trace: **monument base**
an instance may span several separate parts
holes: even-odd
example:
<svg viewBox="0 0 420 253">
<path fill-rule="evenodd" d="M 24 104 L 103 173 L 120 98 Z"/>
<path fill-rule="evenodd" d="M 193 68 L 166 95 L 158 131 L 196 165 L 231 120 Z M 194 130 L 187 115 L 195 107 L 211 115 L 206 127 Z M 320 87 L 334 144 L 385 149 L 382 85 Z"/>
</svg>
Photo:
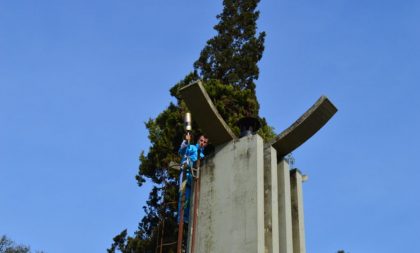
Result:
<svg viewBox="0 0 420 253">
<path fill-rule="evenodd" d="M 236 141 L 232 141 L 218 147 L 214 156 L 209 158 L 202 167 L 200 176 L 201 184 L 200 199 L 198 209 L 197 230 L 195 234 L 195 253 L 230 253 L 234 252 L 249 253 L 265 253 L 264 240 L 264 164 L 263 139 L 257 135 L 243 137 Z"/>
<path fill-rule="evenodd" d="M 202 253 L 305 253 L 305 245 L 303 215 L 302 184 L 301 174 L 295 170 L 290 171 L 289 164 L 283 159 L 277 160 L 278 155 L 275 149 L 268 144 L 264 144 L 263 139 L 258 135 L 252 135 L 218 146 L 213 156 L 207 158 L 201 169 L 200 177 L 201 183 L 196 229 L 195 234 L 189 229 L 189 252 Z M 194 250 L 191 250 L 192 236 L 195 236 Z"/>
</svg>

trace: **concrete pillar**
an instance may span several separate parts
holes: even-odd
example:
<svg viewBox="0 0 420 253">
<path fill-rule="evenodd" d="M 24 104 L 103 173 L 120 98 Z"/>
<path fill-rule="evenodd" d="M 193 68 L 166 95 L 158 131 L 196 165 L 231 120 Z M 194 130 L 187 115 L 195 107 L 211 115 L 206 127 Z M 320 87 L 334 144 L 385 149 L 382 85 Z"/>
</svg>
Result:
<svg viewBox="0 0 420 253">
<path fill-rule="evenodd" d="M 303 197 L 302 182 L 303 182 L 302 178 L 302 174 L 298 169 L 294 169 L 290 171 L 291 192 L 292 214 L 293 239 L 293 249 L 294 249 L 293 253 L 306 253 L 305 237 L 304 220 Z"/>
<path fill-rule="evenodd" d="M 265 147 L 264 154 L 264 210 L 265 244 L 265 253 L 279 253 L 279 234 L 278 211 L 278 189 L 277 162 L 277 153 L 275 149 L 271 145 Z"/>
<path fill-rule="evenodd" d="M 293 253 L 292 223 L 292 213 L 291 204 L 290 179 L 289 164 L 283 159 L 277 164 L 278 188 L 278 219 L 279 235 L 278 239 L 279 245 L 279 253 Z"/>
<path fill-rule="evenodd" d="M 257 135 L 243 137 L 237 141 L 232 141 L 224 145 L 217 146 L 214 156 L 208 158 L 201 171 L 201 187 L 196 236 L 195 253 L 230 253 L 234 252 L 249 253 L 264 253 L 265 248 L 264 227 L 264 145 L 261 137 Z"/>
</svg>

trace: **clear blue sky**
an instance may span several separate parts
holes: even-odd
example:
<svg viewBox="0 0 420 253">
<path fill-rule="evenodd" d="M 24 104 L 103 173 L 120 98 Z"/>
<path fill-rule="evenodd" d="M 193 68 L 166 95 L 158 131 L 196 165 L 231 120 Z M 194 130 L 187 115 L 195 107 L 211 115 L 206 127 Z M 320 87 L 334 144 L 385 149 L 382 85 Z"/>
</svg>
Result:
<svg viewBox="0 0 420 253">
<path fill-rule="evenodd" d="M 100 0 L 66 0 L 58 1 L 0 0 L 0 234 L 6 234 L 16 241 L 50 253 L 103 252 L 112 243 L 112 237 L 127 227 L 131 235 L 136 230 L 149 189 L 137 187 L 134 177 L 137 172 L 139 152 L 148 148 L 149 144 L 143 122 L 161 112 L 170 102 L 169 88 L 190 71 L 206 41 L 214 34 L 215 16 L 222 10 L 222 1 L 166 0 L 120 1 Z M 286 128 L 324 93 L 340 108 L 338 114 L 318 133 L 295 152 L 296 166 L 310 177 L 304 185 L 306 235 L 308 252 L 336 252 L 339 248 L 354 253 L 419 252 L 418 239 L 420 232 L 420 185 L 420 141 L 420 2 L 412 0 L 351 0 L 289 1 L 261 0 L 259 28 L 267 32 L 265 53 L 260 65 L 260 78 L 257 82 L 257 93 L 261 106 L 260 112 L 278 132 Z"/>
</svg>

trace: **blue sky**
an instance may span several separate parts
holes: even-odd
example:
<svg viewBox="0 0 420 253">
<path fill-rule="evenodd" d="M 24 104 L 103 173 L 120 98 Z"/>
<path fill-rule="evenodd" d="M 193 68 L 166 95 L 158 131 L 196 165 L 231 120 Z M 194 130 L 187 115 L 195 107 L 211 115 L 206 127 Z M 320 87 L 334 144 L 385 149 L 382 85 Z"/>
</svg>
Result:
<svg viewBox="0 0 420 253">
<path fill-rule="evenodd" d="M 137 187 L 134 177 L 137 172 L 139 152 L 149 147 L 144 121 L 157 115 L 172 101 L 168 89 L 190 71 L 206 41 L 214 35 L 215 16 L 223 9 L 221 1 L 166 0 L 138 1 L 61 0 L 57 1 L 0 0 L 0 234 L 6 234 L 16 241 L 47 252 L 104 252 L 116 234 L 127 227 L 131 235 L 136 230 L 149 189 Z M 297 167 L 310 177 L 304 185 L 307 252 L 336 252 L 339 248 L 354 253 L 419 252 L 416 242 L 420 233 L 420 187 L 417 181 L 420 176 L 420 113 L 419 91 L 420 71 L 420 2 L 412 0 L 401 1 L 391 0 L 355 0 L 285 1 L 261 0 L 259 29 L 267 32 L 265 53 L 260 64 L 260 78 L 257 82 L 257 94 L 261 107 L 260 112 L 278 132 L 289 126 L 322 95 L 327 95 L 340 110 L 335 117 L 314 137 L 294 152 Z"/>
</svg>

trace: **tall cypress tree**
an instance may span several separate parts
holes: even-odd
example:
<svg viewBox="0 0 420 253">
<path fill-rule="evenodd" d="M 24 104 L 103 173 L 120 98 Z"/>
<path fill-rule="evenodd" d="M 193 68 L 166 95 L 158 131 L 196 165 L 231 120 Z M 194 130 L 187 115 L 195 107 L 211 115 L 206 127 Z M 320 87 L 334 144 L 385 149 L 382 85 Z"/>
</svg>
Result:
<svg viewBox="0 0 420 253">
<path fill-rule="evenodd" d="M 223 83 L 233 85 L 242 89 L 255 90 L 254 80 L 258 79 L 259 73 L 259 69 L 257 63 L 262 57 L 264 49 L 265 32 L 261 32 L 256 36 L 257 27 L 256 22 L 259 16 L 259 12 L 256 8 L 259 1 L 237 0 L 223 0 L 224 8 L 222 13 L 217 16 L 219 23 L 213 28 L 219 33 L 208 41 L 201 53 L 199 58 L 194 64 L 194 68 L 199 71 L 204 80 L 213 79 L 219 80 Z"/>
<path fill-rule="evenodd" d="M 124 253 L 141 252 L 154 252 L 163 244 L 163 252 L 176 252 L 177 230 L 176 216 L 177 202 L 177 172 L 167 167 L 170 161 L 180 161 L 177 151 L 184 132 L 183 125 L 183 116 L 187 109 L 185 103 L 179 98 L 179 88 L 201 78 L 208 93 L 221 115 L 230 127 L 238 134 L 239 130 L 236 124 L 237 120 L 244 116 L 251 116 L 258 117 L 259 105 L 256 97 L 254 81 L 258 78 L 259 72 L 257 64 L 263 55 L 265 32 L 256 35 L 257 28 L 256 23 L 260 13 L 256 10 L 259 0 L 223 0 L 223 12 L 217 16 L 219 23 L 213 28 L 218 32 L 216 36 L 209 40 L 194 65 L 194 71 L 170 89 L 171 95 L 177 98 L 177 104 L 171 103 L 157 118 L 148 120 L 146 127 L 149 131 L 149 137 L 151 145 L 148 153 L 142 152 L 140 156 L 140 165 L 136 179 L 140 187 L 147 181 L 155 184 L 144 207 L 145 215 L 139 224 L 138 229 L 133 237 L 127 235 L 126 229 L 114 238 L 114 242 L 108 252 L 112 253 L 118 250 Z M 272 128 L 268 126 L 264 118 L 260 118 L 262 125 L 259 134 L 265 138 L 273 137 Z M 198 126 L 194 122 L 193 127 L 199 132 Z"/>
</svg>

